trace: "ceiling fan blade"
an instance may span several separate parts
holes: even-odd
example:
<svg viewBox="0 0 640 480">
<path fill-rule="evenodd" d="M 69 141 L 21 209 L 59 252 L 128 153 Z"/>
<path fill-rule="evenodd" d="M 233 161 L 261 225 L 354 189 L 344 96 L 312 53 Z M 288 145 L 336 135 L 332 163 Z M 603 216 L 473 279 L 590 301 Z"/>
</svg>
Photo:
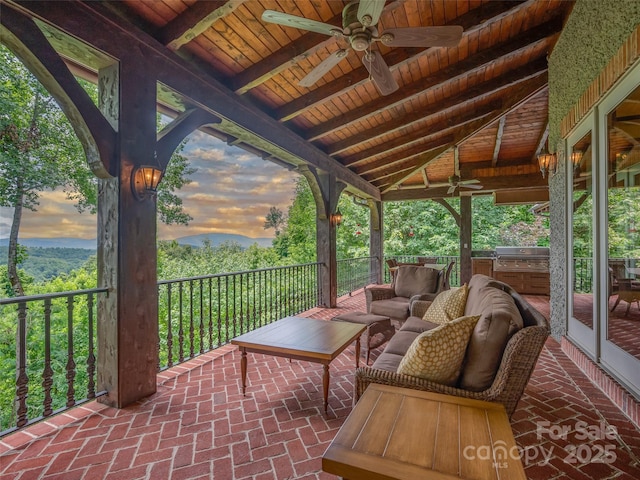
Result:
<svg viewBox="0 0 640 480">
<path fill-rule="evenodd" d="M 348 50 L 343 49 L 339 49 L 325 59 L 303 78 L 298 83 L 298 85 L 304 87 L 310 87 L 316 83 L 317 81 L 334 67 L 343 59 L 347 56 Z"/>
<path fill-rule="evenodd" d="M 320 22 L 280 12 L 269 10 L 265 10 L 262 15 L 262 20 L 266 22 L 273 23 L 281 25 L 305 30 L 332 36 L 341 33 L 341 29 L 333 25 Z"/>
<path fill-rule="evenodd" d="M 466 184 L 462 183 L 461 185 L 460 183 L 460 187 L 470 189 L 482 189 L 483 187 L 482 185 L 474 184 Z"/>
<path fill-rule="evenodd" d="M 394 47 L 422 47 L 441 46 L 445 47 L 457 45 L 462 37 L 463 27 L 454 25 L 452 26 L 415 27 L 411 28 L 394 28 L 385 30 L 380 36 L 380 40 L 384 45 Z"/>
<path fill-rule="evenodd" d="M 480 181 L 476 179 L 471 179 L 467 180 L 463 180 L 459 181 L 459 183 L 467 185 L 470 184 L 475 184 L 480 183 Z"/>
<path fill-rule="evenodd" d="M 387 95 L 396 91 L 399 87 L 392 74 L 389 68 L 385 62 L 381 54 L 377 51 L 373 51 L 365 54 L 362 58 L 362 62 L 369 72 L 377 88 L 382 95 Z"/>
<path fill-rule="evenodd" d="M 363 26 L 368 26 L 377 24 L 380 16 L 384 8 L 385 0 L 360 0 L 358 7 L 357 16 L 358 19 Z"/>
<path fill-rule="evenodd" d="M 448 194 L 453 194 L 451 193 L 455 192 L 457 185 L 452 185 L 448 188 L 447 193 Z"/>
</svg>

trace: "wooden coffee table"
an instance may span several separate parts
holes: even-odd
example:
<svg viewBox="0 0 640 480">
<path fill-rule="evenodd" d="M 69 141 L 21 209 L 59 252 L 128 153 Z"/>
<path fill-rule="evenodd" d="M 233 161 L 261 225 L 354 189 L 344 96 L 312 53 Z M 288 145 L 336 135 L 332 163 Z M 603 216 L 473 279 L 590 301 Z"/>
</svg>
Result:
<svg viewBox="0 0 640 480">
<path fill-rule="evenodd" d="M 322 470 L 350 480 L 409 480 L 431 478 L 436 479 L 527 480 L 504 407 L 500 404 L 371 383 L 322 457 Z"/>
<path fill-rule="evenodd" d="M 246 394 L 247 356 L 248 352 L 258 353 L 318 363 L 324 365 L 323 381 L 324 409 L 326 414 L 328 405 L 328 393 L 330 376 L 329 371 L 329 364 L 348 346 L 355 340 L 356 369 L 359 365 L 360 347 L 360 335 L 367 329 L 365 325 L 336 322 L 299 317 L 287 317 L 237 337 L 231 340 L 232 344 L 238 345 L 242 354 L 241 359 L 242 391 Z"/>
</svg>

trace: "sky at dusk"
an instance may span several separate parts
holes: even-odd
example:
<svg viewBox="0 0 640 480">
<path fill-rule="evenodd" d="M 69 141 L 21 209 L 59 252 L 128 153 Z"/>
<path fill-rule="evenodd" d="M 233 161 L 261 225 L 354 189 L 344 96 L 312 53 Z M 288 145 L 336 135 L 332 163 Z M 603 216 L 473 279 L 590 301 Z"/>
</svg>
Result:
<svg viewBox="0 0 640 480">
<path fill-rule="evenodd" d="M 194 218 L 188 226 L 167 226 L 158 222 L 158 237 L 163 240 L 206 233 L 234 233 L 254 238 L 261 237 L 273 237 L 275 231 L 262 228 L 270 206 L 276 206 L 286 212 L 293 198 L 297 174 L 198 131 L 191 135 L 182 154 L 190 160 L 191 165 L 198 170 L 190 177 L 193 181 L 176 194 L 183 200 L 185 210 Z M 20 232 L 20 238 L 46 238 L 67 237 L 91 239 L 96 237 L 96 216 L 88 213 L 79 214 L 62 190 L 42 193 L 37 213 L 25 209 Z M 13 211 L 8 208 L 0 208 L 0 237 L 8 237 Z"/>
</svg>

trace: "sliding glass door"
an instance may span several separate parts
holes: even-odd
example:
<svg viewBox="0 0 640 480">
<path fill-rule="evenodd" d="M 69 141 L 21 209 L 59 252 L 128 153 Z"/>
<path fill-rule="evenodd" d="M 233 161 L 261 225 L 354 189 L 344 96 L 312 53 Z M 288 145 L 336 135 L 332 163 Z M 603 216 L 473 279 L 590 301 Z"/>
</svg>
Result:
<svg viewBox="0 0 640 480">
<path fill-rule="evenodd" d="M 640 390 L 640 295 L 640 197 L 640 80 L 640 70 L 639 66 L 604 100 L 599 108 L 602 134 L 601 163 L 606 170 L 606 178 L 601 181 L 606 208 L 602 220 L 606 226 L 604 242 L 606 246 L 606 268 L 609 274 L 611 287 L 606 305 L 606 311 L 602 310 L 601 340 L 601 361 L 624 383 L 636 392 Z"/>
<path fill-rule="evenodd" d="M 595 360 L 597 356 L 596 333 L 594 317 L 596 309 L 594 277 L 595 279 L 595 232 L 594 228 L 595 206 L 593 191 L 594 174 L 593 151 L 593 114 L 584 120 L 567 140 L 567 176 L 568 202 L 567 208 L 570 228 L 568 241 L 570 256 L 567 269 L 571 287 L 571 294 L 568 304 L 569 315 L 568 336 Z"/>
</svg>

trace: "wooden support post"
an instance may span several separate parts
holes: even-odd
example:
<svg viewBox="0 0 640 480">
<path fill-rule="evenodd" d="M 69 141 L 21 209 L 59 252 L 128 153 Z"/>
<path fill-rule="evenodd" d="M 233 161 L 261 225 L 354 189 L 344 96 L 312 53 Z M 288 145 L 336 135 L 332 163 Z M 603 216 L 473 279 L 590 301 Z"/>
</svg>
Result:
<svg viewBox="0 0 640 480">
<path fill-rule="evenodd" d="M 469 195 L 461 195 L 460 198 L 460 284 L 467 283 L 470 281 L 472 273 L 471 254 L 472 228 L 472 224 L 471 220 L 472 216 L 472 197 Z"/>
<path fill-rule="evenodd" d="M 369 198 L 368 202 L 370 211 L 370 254 L 371 259 L 370 264 L 370 282 L 381 284 L 383 281 L 383 275 L 384 269 L 383 264 L 384 260 L 383 239 L 383 203 Z"/>
<path fill-rule="evenodd" d="M 313 167 L 304 165 L 298 168 L 299 172 L 308 180 L 316 205 L 316 235 L 317 261 L 322 264 L 319 275 L 320 302 L 324 307 L 334 308 L 337 304 L 337 269 L 336 226 L 332 219 L 332 215 L 336 212 L 339 198 L 342 191 L 347 185 L 342 182 L 338 182 L 333 174 L 319 172 Z"/>
<path fill-rule="evenodd" d="M 109 287 L 109 295 L 100 300 L 98 314 L 98 330 L 99 388 L 107 390 L 108 394 L 100 398 L 100 402 L 116 407 L 122 407 L 154 393 L 156 389 L 158 330 L 156 253 L 156 200 L 152 197 L 137 201 L 131 189 L 131 176 L 136 166 L 154 163 L 156 144 L 156 82 L 142 58 L 128 58 L 117 65 L 100 72 L 100 87 L 111 86 L 112 92 L 100 92 L 101 108 L 113 125 L 118 125 L 120 140 L 116 154 L 119 174 L 117 178 L 101 180 L 99 188 L 98 215 L 98 280 L 100 287 Z"/>
</svg>

